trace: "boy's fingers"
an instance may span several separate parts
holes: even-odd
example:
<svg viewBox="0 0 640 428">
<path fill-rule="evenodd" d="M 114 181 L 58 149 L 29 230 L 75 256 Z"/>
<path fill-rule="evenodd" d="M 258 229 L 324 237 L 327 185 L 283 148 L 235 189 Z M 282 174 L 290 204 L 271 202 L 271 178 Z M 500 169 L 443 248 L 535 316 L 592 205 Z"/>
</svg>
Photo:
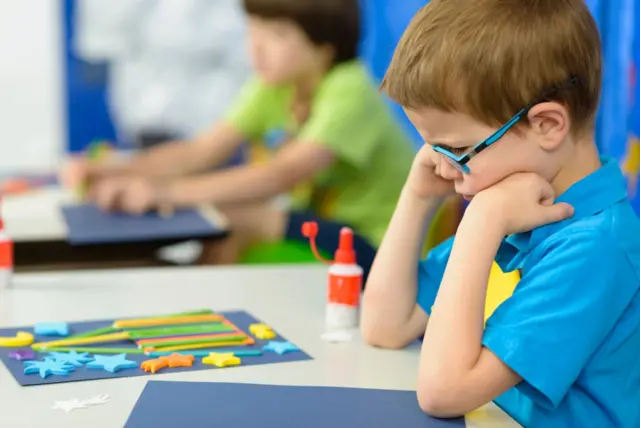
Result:
<svg viewBox="0 0 640 428">
<path fill-rule="evenodd" d="M 552 223 L 558 222 L 564 220 L 573 216 L 574 212 L 574 208 L 570 205 L 566 203 L 559 203 L 543 208 L 545 220 L 547 224 Z"/>
</svg>

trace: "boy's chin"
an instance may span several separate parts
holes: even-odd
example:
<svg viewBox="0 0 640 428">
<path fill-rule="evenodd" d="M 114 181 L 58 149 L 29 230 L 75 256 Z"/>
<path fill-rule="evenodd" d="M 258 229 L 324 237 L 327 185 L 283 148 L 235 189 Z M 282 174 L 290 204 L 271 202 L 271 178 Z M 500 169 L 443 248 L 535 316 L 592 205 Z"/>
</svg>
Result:
<svg viewBox="0 0 640 428">
<path fill-rule="evenodd" d="M 469 195 L 463 194 L 461 195 L 464 200 L 468 202 L 469 202 L 473 199 L 474 195 Z"/>
</svg>

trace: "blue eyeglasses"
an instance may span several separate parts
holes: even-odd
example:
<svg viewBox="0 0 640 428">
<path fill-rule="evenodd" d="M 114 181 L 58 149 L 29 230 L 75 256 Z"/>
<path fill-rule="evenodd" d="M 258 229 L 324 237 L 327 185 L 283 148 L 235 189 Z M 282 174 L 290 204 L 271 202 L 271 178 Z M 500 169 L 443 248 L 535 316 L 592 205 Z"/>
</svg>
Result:
<svg viewBox="0 0 640 428">
<path fill-rule="evenodd" d="M 485 149 L 500 139 L 518 122 L 525 117 L 534 106 L 544 101 L 555 92 L 566 87 L 571 87 L 577 84 L 577 78 L 573 77 L 562 84 L 554 87 L 547 91 L 543 96 L 536 99 L 536 100 L 520 111 L 488 138 L 474 146 L 470 151 L 464 154 L 457 155 L 441 145 L 432 145 L 433 150 L 443 155 L 450 164 L 459 171 L 464 174 L 468 174 L 470 170 L 467 163 Z"/>
</svg>

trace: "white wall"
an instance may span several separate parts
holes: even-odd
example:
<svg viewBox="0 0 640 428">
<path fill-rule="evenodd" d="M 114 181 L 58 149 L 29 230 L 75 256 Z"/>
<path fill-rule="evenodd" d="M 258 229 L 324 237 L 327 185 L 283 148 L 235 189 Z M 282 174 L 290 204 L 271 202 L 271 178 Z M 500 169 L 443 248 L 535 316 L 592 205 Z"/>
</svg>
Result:
<svg viewBox="0 0 640 428">
<path fill-rule="evenodd" d="M 64 109 L 62 102 L 62 16 L 60 0 L 0 0 L 0 172 L 24 169 L 55 167 L 65 147 Z"/>
</svg>

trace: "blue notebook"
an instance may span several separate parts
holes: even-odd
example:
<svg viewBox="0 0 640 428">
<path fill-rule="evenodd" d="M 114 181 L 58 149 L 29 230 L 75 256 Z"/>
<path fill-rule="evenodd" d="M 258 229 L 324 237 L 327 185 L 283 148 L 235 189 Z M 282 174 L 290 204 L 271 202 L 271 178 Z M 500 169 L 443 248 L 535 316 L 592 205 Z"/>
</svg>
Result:
<svg viewBox="0 0 640 428">
<path fill-rule="evenodd" d="M 464 418 L 445 420 L 431 418 L 419 409 L 415 392 L 348 388 L 322 387 L 282 386 L 248 384 L 184 382 L 148 381 L 126 424 L 126 428 L 224 427 L 243 428 L 351 428 L 355 427 L 380 428 L 398 427 L 407 428 L 465 428 Z"/>
<path fill-rule="evenodd" d="M 225 230 L 204 217 L 199 211 L 193 209 L 176 211 L 172 216 L 166 218 L 154 213 L 137 216 L 127 214 L 102 212 L 95 206 L 90 204 L 63 206 L 62 211 L 68 230 L 67 241 L 72 244 L 91 244 L 126 243 L 203 238 L 209 238 L 224 234 Z"/>
</svg>

